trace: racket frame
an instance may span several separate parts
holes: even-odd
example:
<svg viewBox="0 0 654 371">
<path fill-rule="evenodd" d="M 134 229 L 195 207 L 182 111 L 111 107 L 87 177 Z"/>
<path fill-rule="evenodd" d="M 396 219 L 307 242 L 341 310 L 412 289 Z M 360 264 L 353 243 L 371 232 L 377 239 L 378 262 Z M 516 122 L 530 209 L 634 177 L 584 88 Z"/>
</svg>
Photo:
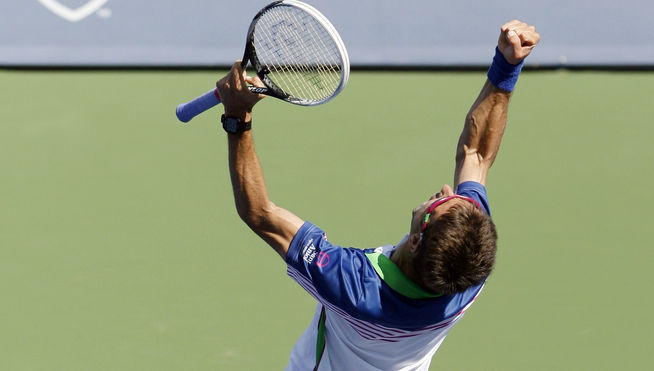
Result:
<svg viewBox="0 0 654 371">
<path fill-rule="evenodd" d="M 257 75 L 266 87 L 264 88 L 254 87 L 250 87 L 251 92 L 268 95 L 294 104 L 306 106 L 313 106 L 325 103 L 332 99 L 342 91 L 348 82 L 350 70 L 349 56 L 343 42 L 335 28 L 327 18 L 315 8 L 303 2 L 295 0 L 281 0 L 270 3 L 259 11 L 253 19 L 249 27 L 246 40 L 246 45 L 241 65 L 244 70 L 249 60 Z M 281 6 L 285 6 L 296 7 L 312 16 L 320 25 L 326 29 L 338 49 L 341 60 L 341 76 L 339 84 L 333 93 L 329 96 L 320 100 L 311 100 L 295 97 L 285 92 L 281 89 L 268 77 L 269 72 L 260 62 L 256 54 L 256 48 L 254 44 L 254 37 L 256 30 L 256 24 L 262 16 L 272 9 Z"/>
<path fill-rule="evenodd" d="M 241 64 L 244 71 L 250 61 L 257 75 L 263 83 L 265 87 L 249 86 L 250 92 L 268 95 L 294 104 L 306 106 L 313 106 L 325 103 L 332 99 L 342 91 L 348 82 L 350 71 L 349 57 L 343 42 L 335 28 L 324 15 L 310 5 L 297 0 L 281 0 L 270 3 L 257 13 L 250 24 L 247 36 L 244 54 Z M 273 82 L 268 76 L 270 72 L 262 65 L 257 57 L 254 42 L 254 36 L 257 22 L 265 13 L 276 7 L 287 6 L 298 8 L 313 17 L 330 35 L 338 50 L 341 64 L 341 72 L 339 84 L 331 95 L 320 100 L 302 99 L 286 93 Z M 188 122 L 201 113 L 220 103 L 220 99 L 217 87 L 190 101 L 179 104 L 176 108 L 176 117 L 183 122 Z"/>
</svg>

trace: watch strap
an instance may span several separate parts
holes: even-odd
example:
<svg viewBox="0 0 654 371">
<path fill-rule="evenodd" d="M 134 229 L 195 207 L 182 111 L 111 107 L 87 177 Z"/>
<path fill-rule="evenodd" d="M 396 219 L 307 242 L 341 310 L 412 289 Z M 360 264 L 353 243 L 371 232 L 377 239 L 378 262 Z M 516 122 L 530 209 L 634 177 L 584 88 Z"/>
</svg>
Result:
<svg viewBox="0 0 654 371">
<path fill-rule="evenodd" d="M 223 128 L 226 132 L 234 134 L 250 130 L 251 128 L 251 121 L 245 122 L 239 118 L 230 116 L 222 115 L 221 120 Z M 235 127 L 227 124 L 228 119 L 232 123 L 236 123 Z"/>
</svg>

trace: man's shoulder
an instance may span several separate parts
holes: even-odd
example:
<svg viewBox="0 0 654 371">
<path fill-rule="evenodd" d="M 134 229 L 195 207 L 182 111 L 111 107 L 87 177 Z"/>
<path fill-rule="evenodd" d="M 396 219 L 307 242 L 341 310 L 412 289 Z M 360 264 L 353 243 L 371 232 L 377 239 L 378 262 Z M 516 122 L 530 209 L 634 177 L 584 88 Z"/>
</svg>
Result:
<svg viewBox="0 0 654 371">
<path fill-rule="evenodd" d="M 344 248 L 330 243 L 324 231 L 307 221 L 300 229 L 287 256 L 288 266 L 288 274 L 325 306 L 344 313 L 353 318 L 386 327 L 407 330 L 414 330 L 441 323 L 455 316 L 472 301 L 481 287 L 477 287 L 462 294 L 434 297 L 419 295 L 411 283 L 389 259 L 395 245 L 386 245 L 373 249 Z"/>
</svg>

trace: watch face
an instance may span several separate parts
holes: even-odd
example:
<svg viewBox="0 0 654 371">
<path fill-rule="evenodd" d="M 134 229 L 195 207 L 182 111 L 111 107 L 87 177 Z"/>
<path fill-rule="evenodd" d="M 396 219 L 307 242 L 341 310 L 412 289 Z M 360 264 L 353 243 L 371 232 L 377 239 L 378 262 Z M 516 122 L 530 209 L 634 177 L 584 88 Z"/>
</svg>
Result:
<svg viewBox="0 0 654 371">
<path fill-rule="evenodd" d="M 237 133 L 245 131 L 250 130 L 251 126 L 251 122 L 244 122 L 238 118 L 230 117 L 223 115 L 221 119 L 223 126 L 224 130 L 230 133 Z"/>
<path fill-rule="evenodd" d="M 229 117 L 231 118 L 226 118 L 224 124 L 224 129 L 229 132 L 234 133 L 238 132 L 239 122 L 237 119 L 233 118 Z"/>
<path fill-rule="evenodd" d="M 240 120 L 237 119 L 232 117 L 227 117 L 223 116 L 223 129 L 229 133 L 237 133 L 239 130 L 239 124 Z"/>
</svg>

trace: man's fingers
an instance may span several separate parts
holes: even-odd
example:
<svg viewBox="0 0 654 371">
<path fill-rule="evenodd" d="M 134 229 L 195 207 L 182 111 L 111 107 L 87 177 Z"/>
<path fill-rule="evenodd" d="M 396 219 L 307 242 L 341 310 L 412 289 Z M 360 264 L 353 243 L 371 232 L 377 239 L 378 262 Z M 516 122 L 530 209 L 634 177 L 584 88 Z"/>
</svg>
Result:
<svg viewBox="0 0 654 371">
<path fill-rule="evenodd" d="M 540 35 L 536 32 L 534 27 L 530 27 L 527 31 L 520 34 L 520 37 L 522 41 L 522 45 L 525 46 L 534 46 L 538 43 L 540 39 Z"/>
<path fill-rule="evenodd" d="M 521 47 L 522 43 L 522 41 L 518 34 L 512 29 L 509 29 L 509 30 L 505 32 L 506 38 L 506 39 L 511 46 L 516 51 Z"/>
<path fill-rule="evenodd" d="M 518 20 L 514 20 L 510 21 L 501 26 L 501 31 L 504 32 L 508 31 L 509 29 L 513 29 L 517 27 L 519 25 L 524 23 Z"/>
<path fill-rule="evenodd" d="M 230 70 L 230 74 L 235 80 L 239 80 L 238 76 L 241 74 L 242 74 L 242 68 L 240 64 L 240 61 L 237 60 L 232 66 Z"/>
<path fill-rule="evenodd" d="M 215 84 L 220 92 L 226 89 L 231 89 L 235 91 L 240 91 L 247 90 L 249 93 L 248 84 L 249 83 L 256 86 L 263 87 L 264 85 L 258 77 L 253 78 L 249 76 L 247 76 L 246 72 L 241 65 L 241 61 L 237 59 L 232 66 L 228 74 L 221 79 Z"/>
<path fill-rule="evenodd" d="M 261 81 L 258 76 L 252 77 L 248 76 L 246 71 L 243 68 L 241 64 L 241 60 L 236 60 L 232 66 L 230 72 L 230 79 L 233 83 L 234 88 L 237 90 L 242 90 L 247 89 L 248 83 L 255 86 L 260 87 L 265 87 Z"/>
<path fill-rule="evenodd" d="M 530 35 L 525 35 L 527 36 L 522 36 L 520 37 L 521 41 L 521 45 L 524 47 L 531 47 L 535 46 L 538 42 L 536 38 Z"/>
<path fill-rule="evenodd" d="M 535 27 L 522 22 L 517 21 L 513 21 L 506 24 L 502 27 L 504 32 L 507 34 L 507 41 L 513 45 L 511 46 L 516 46 L 516 40 L 512 36 L 514 33 L 520 40 L 520 45 L 524 47 L 534 46 L 538 43 L 540 39 L 540 35 L 535 31 Z"/>
<path fill-rule="evenodd" d="M 248 76 L 246 75 L 245 77 L 245 81 L 248 83 L 257 87 L 264 87 L 264 85 L 263 83 L 258 76 Z"/>
<path fill-rule="evenodd" d="M 265 86 L 258 76 L 247 76 L 246 74 L 245 79 L 245 81 L 250 84 L 257 87 L 265 87 Z M 265 97 L 265 95 L 261 94 L 256 95 L 261 99 Z"/>
</svg>

